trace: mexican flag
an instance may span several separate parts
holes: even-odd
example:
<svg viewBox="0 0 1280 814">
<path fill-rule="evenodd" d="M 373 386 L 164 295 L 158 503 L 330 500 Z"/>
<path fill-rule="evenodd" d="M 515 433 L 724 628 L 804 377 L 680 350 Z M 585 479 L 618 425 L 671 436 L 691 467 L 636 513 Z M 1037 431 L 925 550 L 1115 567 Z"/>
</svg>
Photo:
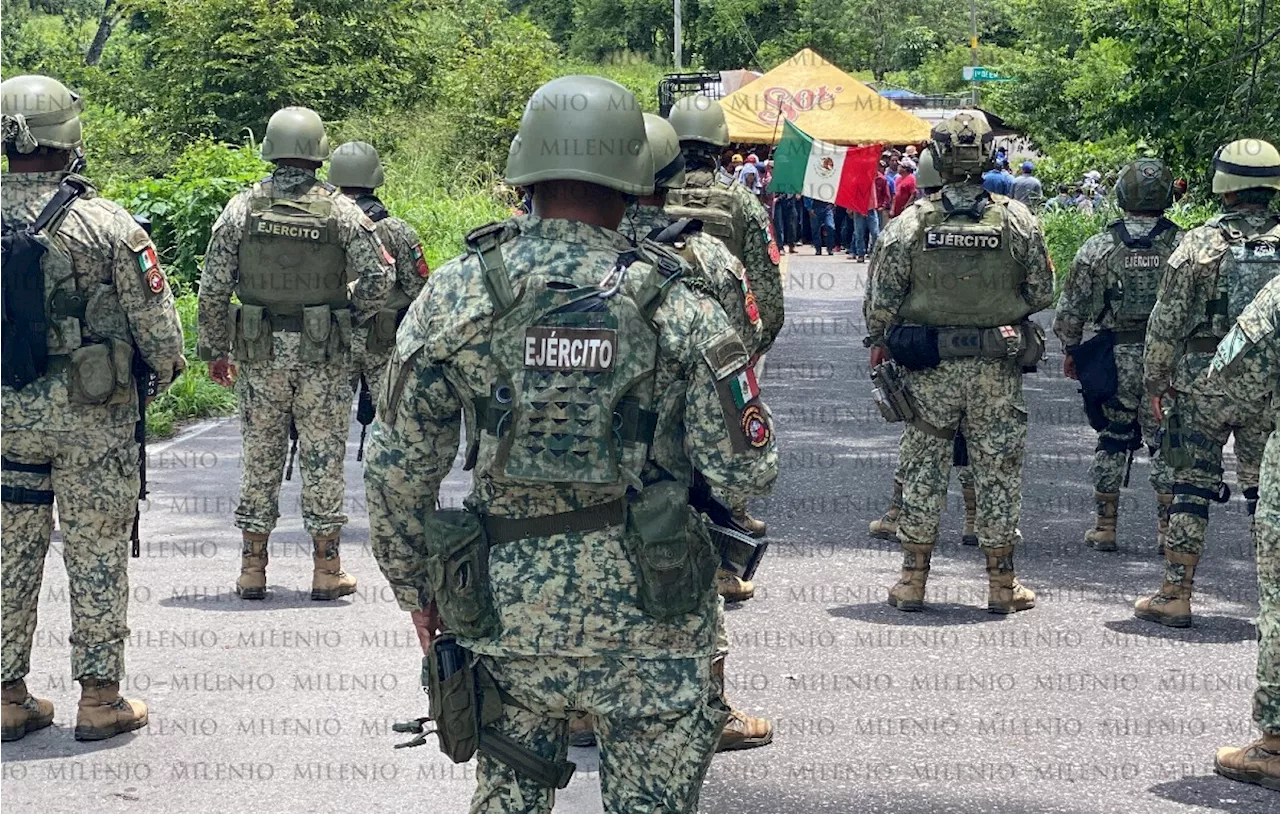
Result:
<svg viewBox="0 0 1280 814">
<path fill-rule="evenodd" d="M 881 145 L 853 147 L 832 144 L 812 138 L 789 121 L 784 119 L 782 137 L 773 156 L 775 162 L 770 191 L 780 193 L 798 193 L 817 200 L 834 203 L 864 214 L 873 207 L 874 181 L 879 158 L 882 150 Z"/>
</svg>

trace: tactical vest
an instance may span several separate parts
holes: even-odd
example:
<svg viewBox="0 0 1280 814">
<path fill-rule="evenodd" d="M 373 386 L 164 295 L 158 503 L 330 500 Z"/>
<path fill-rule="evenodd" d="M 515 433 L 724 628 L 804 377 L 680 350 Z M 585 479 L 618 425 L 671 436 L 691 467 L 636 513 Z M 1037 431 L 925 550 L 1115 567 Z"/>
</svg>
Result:
<svg viewBox="0 0 1280 814">
<path fill-rule="evenodd" d="M 253 186 L 238 253 L 239 277 L 235 290 L 242 304 L 264 307 L 275 315 L 300 316 L 304 307 L 326 305 L 335 310 L 347 308 L 346 253 L 340 239 L 339 222 L 334 206 L 332 188 L 318 181 L 300 195 L 275 197 L 272 180 L 266 179 Z"/>
<path fill-rule="evenodd" d="M 732 254 L 741 261 L 744 254 L 745 237 L 735 214 L 738 210 L 738 203 L 731 190 L 714 181 L 709 187 L 689 186 L 667 191 L 666 212 L 674 219 L 692 218 L 702 221 L 704 231 L 724 242 Z"/>
<path fill-rule="evenodd" d="M 1227 214 L 1213 219 L 1206 224 L 1219 229 L 1228 246 L 1219 263 L 1217 273 L 1218 296 L 1206 304 L 1206 316 L 1215 337 L 1219 339 L 1225 337 L 1240 315 L 1269 281 L 1280 274 L 1280 221 L 1273 217 L 1263 229 L 1255 231 L 1239 215 Z"/>
<path fill-rule="evenodd" d="M 554 266 L 536 268 L 519 278 L 514 291 L 494 233 L 481 229 L 467 237 L 474 254 L 479 258 L 495 312 L 489 344 L 496 375 L 489 394 L 474 401 L 479 446 L 468 454 L 479 476 L 502 482 L 596 488 L 615 498 L 628 486 L 640 487 L 640 476 L 656 426 L 654 380 L 659 338 L 651 318 L 670 286 L 663 284 L 681 272 L 678 261 L 662 257 L 636 295 L 629 294 L 624 280 L 638 253 L 634 251 L 621 255 L 606 285 L 580 285 Z"/>
<path fill-rule="evenodd" d="M 1147 236 L 1136 237 L 1129 234 L 1122 218 L 1108 225 L 1115 239 L 1114 247 L 1103 262 L 1107 272 L 1107 286 L 1104 296 L 1104 312 L 1109 310 L 1114 317 L 1116 329 L 1123 330 L 1137 329 L 1145 325 L 1156 302 L 1158 290 L 1165 263 L 1176 248 L 1177 225 L 1161 217 Z"/>
<path fill-rule="evenodd" d="M 1012 237 L 1005 206 L 982 198 L 976 210 L 947 212 L 945 201 L 939 195 L 922 204 L 922 227 L 911 249 L 911 286 L 898 314 L 904 322 L 936 327 L 993 327 L 1020 323 L 1030 312 L 1030 307 L 1021 294 L 1027 271 L 1013 254 Z"/>
</svg>

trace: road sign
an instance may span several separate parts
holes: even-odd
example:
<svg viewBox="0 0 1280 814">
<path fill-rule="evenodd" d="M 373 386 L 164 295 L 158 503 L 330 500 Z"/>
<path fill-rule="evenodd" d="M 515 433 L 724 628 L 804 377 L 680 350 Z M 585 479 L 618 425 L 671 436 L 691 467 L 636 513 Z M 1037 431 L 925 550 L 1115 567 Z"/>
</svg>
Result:
<svg viewBox="0 0 1280 814">
<path fill-rule="evenodd" d="M 1001 82 L 1012 81 L 1012 79 L 1001 75 L 997 72 L 986 67 L 966 66 L 962 70 L 962 76 L 965 81 L 987 82 Z"/>
</svg>

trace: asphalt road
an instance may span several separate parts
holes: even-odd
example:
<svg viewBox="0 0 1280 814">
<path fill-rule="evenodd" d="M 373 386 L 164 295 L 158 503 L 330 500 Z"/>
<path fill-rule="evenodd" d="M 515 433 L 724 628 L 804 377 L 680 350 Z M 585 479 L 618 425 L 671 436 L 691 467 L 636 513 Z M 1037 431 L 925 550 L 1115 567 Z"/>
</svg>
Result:
<svg viewBox="0 0 1280 814">
<path fill-rule="evenodd" d="M 1197 578 L 1196 627 L 1175 632 L 1133 620 L 1131 601 L 1159 584 L 1160 562 L 1152 555 L 1154 503 L 1140 460 L 1122 504 L 1120 552 L 1105 554 L 1084 550 L 1080 540 L 1093 506 L 1088 470 L 1093 443 L 1056 353 L 1026 384 L 1031 415 L 1018 574 L 1040 594 L 1038 608 L 1006 619 L 986 614 L 982 556 L 959 545 L 962 510 L 954 483 L 923 614 L 901 614 L 884 603 L 901 561 L 895 545 L 869 540 L 864 530 L 887 503 L 899 429 L 882 422 L 869 397 L 860 302 L 865 265 L 800 253 L 788 259 L 788 325 L 769 361 L 763 384 L 776 419 L 783 469 L 775 494 L 755 508 L 770 524 L 772 543 L 755 599 L 730 611 L 729 687 L 737 706 L 774 718 L 777 734 L 771 747 L 717 757 L 708 778 L 701 810 L 718 814 L 830 812 L 925 812 L 1029 814 L 1105 812 L 1280 811 L 1280 794 L 1216 778 L 1210 768 L 1215 747 L 1253 739 L 1255 573 L 1242 501 L 1214 508 L 1208 553 Z M 128 690 L 152 705 L 149 728 L 94 745 L 72 740 L 76 688 L 69 678 L 66 575 L 57 553 L 48 560 L 30 687 L 57 704 L 55 726 L 3 747 L 3 807 L 10 812 L 213 812 L 466 811 L 474 766 L 450 764 L 434 747 L 392 751 L 391 723 L 426 713 L 417 684 L 419 650 L 406 616 L 398 611 L 368 551 L 367 513 L 353 448 L 347 462 L 349 514 L 343 564 L 361 583 L 355 598 L 327 604 L 309 602 L 310 549 L 297 516 L 298 480 L 285 485 L 282 525 L 273 538 L 269 601 L 245 604 L 232 593 L 239 546 L 232 520 L 241 451 L 234 419 L 197 426 L 151 451 L 152 502 L 143 522 L 144 556 L 132 564 Z M 600 811 L 594 750 L 572 750 L 580 769 L 556 811 Z M 448 483 L 450 497 L 460 497 L 466 485 L 456 469 Z"/>
</svg>

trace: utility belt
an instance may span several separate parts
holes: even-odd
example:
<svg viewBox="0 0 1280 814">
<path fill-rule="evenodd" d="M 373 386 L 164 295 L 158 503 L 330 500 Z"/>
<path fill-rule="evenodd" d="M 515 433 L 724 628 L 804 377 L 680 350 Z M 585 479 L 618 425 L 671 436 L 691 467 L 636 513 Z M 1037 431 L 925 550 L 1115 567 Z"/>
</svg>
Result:
<svg viewBox="0 0 1280 814">
<path fill-rule="evenodd" d="M 910 371 L 935 368 L 945 359 L 965 358 L 1004 359 L 1015 360 L 1025 373 L 1032 371 L 1044 355 L 1045 344 L 1043 330 L 1031 320 L 1024 320 L 1020 324 L 984 328 L 972 327 L 942 327 L 902 324 L 892 325 L 887 334 L 886 343 L 894 360 Z"/>
<path fill-rule="evenodd" d="M 232 306 L 231 314 L 234 354 L 238 361 L 264 361 L 274 357 L 273 333 L 277 331 L 301 334 L 300 357 L 303 362 L 323 362 L 340 358 L 351 348 L 352 340 L 351 314 L 347 308 L 334 308 L 329 305 L 302 306 L 300 314 L 276 314 L 263 305 L 239 304 Z"/>
<path fill-rule="evenodd" d="M 407 314 L 408 307 L 400 309 L 383 309 L 377 312 L 370 322 L 365 343 L 366 352 L 373 354 L 380 354 L 389 352 L 395 345 L 396 334 L 399 326 Z"/>
<path fill-rule="evenodd" d="M 1115 345 L 1129 345 L 1144 344 L 1146 336 L 1146 327 L 1136 329 L 1117 330 L 1113 331 Z"/>
<path fill-rule="evenodd" d="M 556 760 L 548 760 L 491 727 L 501 718 L 504 703 L 520 706 L 497 685 L 491 674 L 470 651 L 460 645 L 453 634 L 445 633 L 436 637 L 422 663 L 421 683 L 429 698 L 428 716 L 409 722 L 393 724 L 393 731 L 418 734 L 412 741 L 397 744 L 395 748 L 415 747 L 423 744 L 428 734 L 436 733 L 442 753 L 456 763 L 467 763 L 478 750 L 499 761 L 543 787 L 561 789 L 566 788 L 577 765 L 565 759 L 565 745 L 561 746 Z M 424 731 L 423 726 L 428 720 L 435 723 L 436 729 Z"/>
<path fill-rule="evenodd" d="M 1218 345 L 1222 339 L 1216 337 L 1197 337 L 1186 340 L 1185 344 L 1185 352 L 1192 353 L 1216 353 Z"/>
</svg>

